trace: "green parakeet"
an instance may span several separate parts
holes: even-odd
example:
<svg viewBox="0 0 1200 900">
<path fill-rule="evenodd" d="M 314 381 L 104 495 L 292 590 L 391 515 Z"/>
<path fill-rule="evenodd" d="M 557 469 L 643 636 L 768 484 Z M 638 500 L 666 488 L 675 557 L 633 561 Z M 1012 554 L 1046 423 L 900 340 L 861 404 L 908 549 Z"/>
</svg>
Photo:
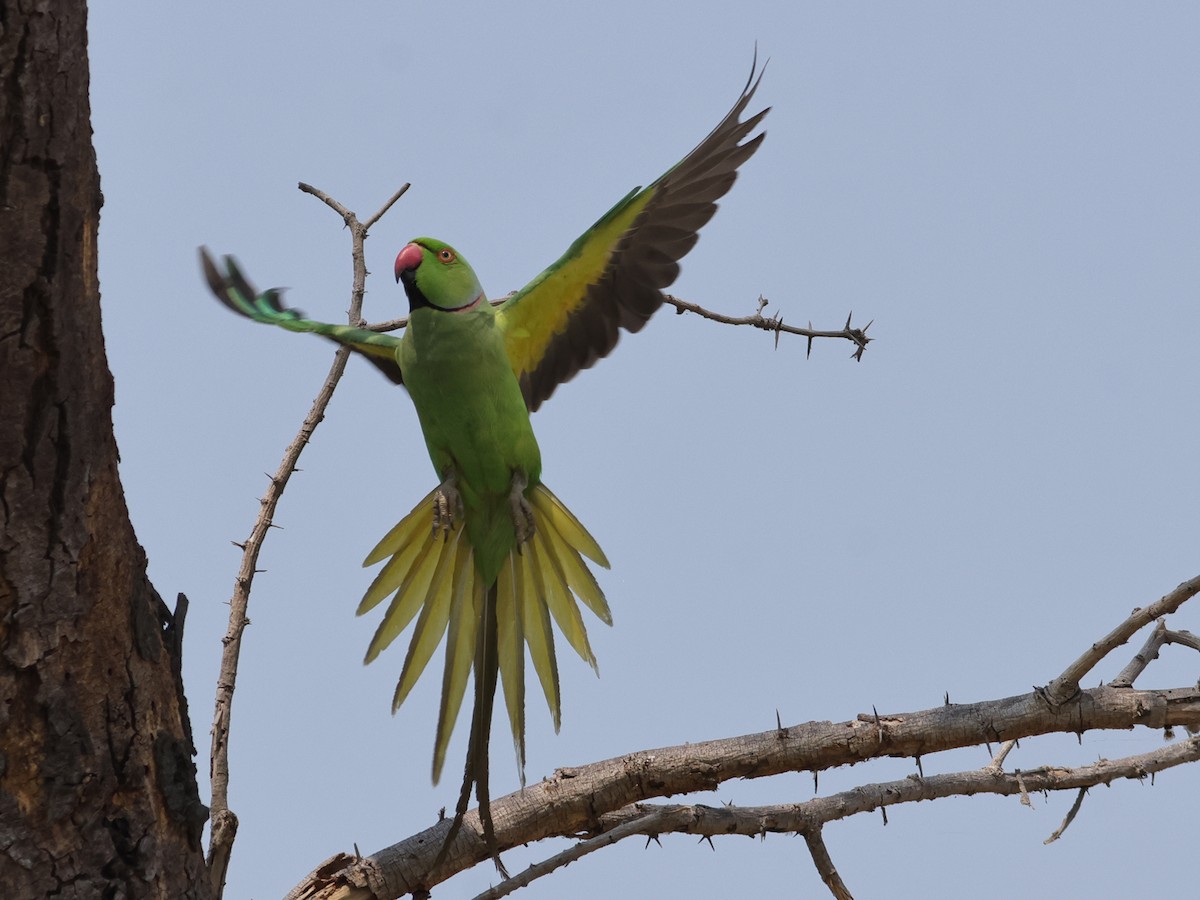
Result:
<svg viewBox="0 0 1200 900">
<path fill-rule="evenodd" d="M 649 186 L 632 190 L 573 243 L 562 257 L 498 307 L 489 303 L 474 271 L 456 248 L 433 238 L 413 239 L 396 256 L 395 275 L 406 292 L 411 316 L 402 337 L 313 321 L 282 305 L 278 289 L 257 294 L 229 256 L 224 275 L 201 250 L 207 282 L 219 299 L 242 316 L 295 331 L 317 333 L 351 347 L 410 392 L 439 484 L 377 544 L 363 565 L 386 562 L 357 608 L 360 615 L 392 598 L 365 657 L 369 663 L 412 623 L 412 634 L 393 700 L 393 711 L 404 701 L 443 638 L 447 640 L 433 756 L 433 780 L 438 781 L 470 671 L 474 670 L 474 707 L 463 786 L 451 836 L 456 832 L 475 786 L 485 839 L 495 856 L 496 846 L 488 804 L 487 748 L 495 687 L 499 676 L 523 782 L 526 646 L 557 730 L 561 717 L 553 622 L 575 652 L 596 667 L 577 600 L 605 623 L 612 623 L 607 601 L 583 558 L 608 568 L 608 561 L 593 537 L 541 481 L 541 457 L 529 418 L 559 385 L 613 350 L 621 329 L 636 333 L 663 303 L 662 291 L 677 278 L 679 263 L 736 179 L 737 168 L 756 151 L 765 133 L 746 139 L 768 110 L 740 120 L 762 77 L 753 72 L 740 97 L 716 128 L 685 158 Z"/>
</svg>

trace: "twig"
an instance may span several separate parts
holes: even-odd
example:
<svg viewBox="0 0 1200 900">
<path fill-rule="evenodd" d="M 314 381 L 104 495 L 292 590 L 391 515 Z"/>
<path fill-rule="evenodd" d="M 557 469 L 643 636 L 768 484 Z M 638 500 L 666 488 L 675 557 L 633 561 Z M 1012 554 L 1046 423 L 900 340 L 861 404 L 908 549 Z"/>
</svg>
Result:
<svg viewBox="0 0 1200 900">
<path fill-rule="evenodd" d="M 532 883 L 536 879 L 549 874 L 595 851 L 614 844 L 627 837 L 637 834 L 652 835 L 654 830 L 666 814 L 657 810 L 623 823 L 595 837 L 578 842 L 569 848 L 539 863 L 531 865 L 523 872 L 477 895 L 473 900 L 496 900 Z"/>
<path fill-rule="evenodd" d="M 989 771 L 994 773 L 998 773 L 1002 771 L 1003 763 L 1007 756 L 1016 745 L 1016 739 L 1005 741 L 988 765 L 984 767 L 985 771 Z"/>
<path fill-rule="evenodd" d="M 221 899 L 238 822 L 228 805 L 230 724 L 243 632 L 249 621 L 247 615 L 249 596 L 262 546 L 273 519 L 279 501 L 302 453 L 321 421 L 349 357 L 349 349 L 341 347 L 336 352 L 328 374 L 297 434 L 286 449 L 280 464 L 260 502 L 260 510 L 249 537 L 242 546 L 243 554 L 230 602 L 231 609 L 217 684 L 210 756 L 212 795 L 210 806 L 211 834 L 207 861 L 211 896 L 216 900 Z M 360 320 L 366 273 L 363 243 L 367 235 L 367 226 L 360 224 L 353 212 L 315 188 L 302 183 L 300 189 L 316 196 L 336 211 L 351 230 L 354 277 L 348 320 L 353 324 Z M 374 223 L 407 190 L 406 184 L 367 222 Z"/>
<path fill-rule="evenodd" d="M 815 828 L 803 833 L 815 866 L 823 881 L 837 900 L 853 900 L 852 895 L 842 880 L 833 863 L 823 839 L 821 828 Z"/>
<path fill-rule="evenodd" d="M 709 320 L 735 326 L 744 325 L 775 333 L 777 346 L 780 332 L 808 337 L 808 354 L 811 354 L 812 343 L 815 338 L 832 338 L 849 340 L 857 346 L 852 358 L 860 361 L 867 345 L 872 340 L 866 333 L 873 321 L 861 328 L 851 328 L 852 313 L 847 319 L 845 326 L 839 330 L 814 330 L 810 322 L 807 328 L 785 325 L 780 314 L 768 317 L 761 314 L 769 301 L 759 296 L 757 312 L 747 316 L 733 317 L 707 310 L 696 304 L 664 293 L 664 300 L 675 307 L 678 313 L 691 312 Z"/>
<path fill-rule="evenodd" d="M 1200 591 L 1200 575 L 1180 584 L 1177 588 L 1146 608 L 1136 608 L 1124 622 L 1092 646 L 1044 689 L 1043 694 L 1052 707 L 1060 706 L 1078 693 L 1080 681 L 1089 671 L 1115 648 L 1122 645 L 1139 630 L 1151 622 L 1176 610 L 1185 602 Z"/>
<path fill-rule="evenodd" d="M 1087 793 L 1088 789 L 1086 786 L 1080 788 L 1076 798 L 1059 828 L 1054 831 L 1043 843 L 1047 845 L 1059 839 L 1075 818 L 1081 807 L 1084 798 Z"/>
<path fill-rule="evenodd" d="M 1186 631 L 1173 631 L 1166 628 L 1165 620 L 1160 620 L 1147 641 L 1131 661 L 1109 684 L 1115 687 L 1130 687 L 1149 664 L 1157 657 L 1162 646 L 1173 643 L 1183 645 L 1200 651 L 1200 638 Z"/>
<path fill-rule="evenodd" d="M 389 198 L 377 212 L 367 219 L 363 226 L 365 239 L 370 228 L 374 226 L 406 192 L 410 188 L 411 184 L 406 182 Z"/>
<path fill-rule="evenodd" d="M 237 817 L 228 807 L 229 762 L 228 757 L 230 722 L 243 632 L 249 621 L 247 614 L 249 596 L 262 544 L 269 529 L 279 500 L 302 452 L 322 419 L 334 389 L 344 370 L 350 351 L 339 347 L 325 381 L 299 431 L 287 448 L 279 466 L 260 502 L 260 511 L 249 537 L 243 546 L 243 555 L 230 603 L 231 609 L 228 629 L 225 637 L 216 695 L 210 762 L 212 788 L 211 811 L 212 831 L 207 863 L 212 896 L 220 900 L 233 842 L 237 832 Z"/>
</svg>

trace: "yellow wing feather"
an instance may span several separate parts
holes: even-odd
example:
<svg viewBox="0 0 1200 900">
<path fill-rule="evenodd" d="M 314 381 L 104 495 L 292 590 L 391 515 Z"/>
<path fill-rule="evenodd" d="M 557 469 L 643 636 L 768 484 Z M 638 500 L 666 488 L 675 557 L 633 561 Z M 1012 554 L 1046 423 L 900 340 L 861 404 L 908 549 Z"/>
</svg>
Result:
<svg viewBox="0 0 1200 900">
<path fill-rule="evenodd" d="M 520 292 L 498 310 L 498 320 L 505 336 L 506 351 L 518 380 L 534 372 L 542 361 L 548 346 L 566 330 L 568 319 L 583 308 L 588 299 L 588 288 L 600 280 L 611 261 L 620 240 L 652 197 L 653 190 L 634 189 L 587 232 L 573 243 L 560 260 L 540 274 Z M 553 306 L 539 298 L 554 298 Z"/>
<path fill-rule="evenodd" d="M 733 185 L 739 166 L 755 152 L 764 135 L 748 137 L 767 111 L 740 119 L 762 76 L 755 64 L 740 98 L 717 126 L 693 151 L 649 186 L 631 191 L 570 246 L 563 256 L 497 309 L 497 322 L 504 335 L 507 354 L 530 411 L 534 411 L 561 384 L 609 353 L 617 342 L 620 329 L 636 333 L 663 303 L 662 291 L 678 277 L 679 262 L 697 242 L 699 229 L 715 214 L 716 203 Z"/>
</svg>

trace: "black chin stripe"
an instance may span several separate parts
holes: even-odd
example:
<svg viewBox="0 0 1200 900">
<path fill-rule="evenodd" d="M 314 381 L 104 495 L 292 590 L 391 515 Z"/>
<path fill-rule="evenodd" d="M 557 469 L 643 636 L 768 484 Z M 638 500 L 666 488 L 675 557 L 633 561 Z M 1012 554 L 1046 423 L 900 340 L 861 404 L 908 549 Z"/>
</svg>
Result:
<svg viewBox="0 0 1200 900">
<path fill-rule="evenodd" d="M 409 301 L 411 312 L 423 307 L 437 309 L 424 295 L 417 286 L 415 280 L 415 270 L 410 269 L 402 272 L 400 278 Z"/>
<path fill-rule="evenodd" d="M 410 314 L 414 311 L 421 308 L 428 308 L 439 312 L 448 313 L 458 312 L 474 305 L 480 301 L 478 297 L 459 307 L 449 308 L 442 307 L 432 304 L 418 288 L 412 270 L 409 270 L 401 273 L 401 278 L 410 306 Z"/>
</svg>

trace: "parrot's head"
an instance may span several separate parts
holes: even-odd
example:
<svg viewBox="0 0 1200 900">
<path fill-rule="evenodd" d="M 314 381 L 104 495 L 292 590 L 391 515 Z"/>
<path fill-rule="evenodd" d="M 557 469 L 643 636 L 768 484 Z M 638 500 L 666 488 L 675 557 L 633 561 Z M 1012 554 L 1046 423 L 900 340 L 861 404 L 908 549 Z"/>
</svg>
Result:
<svg viewBox="0 0 1200 900">
<path fill-rule="evenodd" d="M 458 312 L 473 309 L 486 302 L 481 285 L 471 266 L 449 244 L 430 238 L 418 238 L 405 245 L 395 260 L 395 274 L 397 282 L 402 282 L 410 304 L 410 311 L 425 307 L 448 312 Z"/>
</svg>

